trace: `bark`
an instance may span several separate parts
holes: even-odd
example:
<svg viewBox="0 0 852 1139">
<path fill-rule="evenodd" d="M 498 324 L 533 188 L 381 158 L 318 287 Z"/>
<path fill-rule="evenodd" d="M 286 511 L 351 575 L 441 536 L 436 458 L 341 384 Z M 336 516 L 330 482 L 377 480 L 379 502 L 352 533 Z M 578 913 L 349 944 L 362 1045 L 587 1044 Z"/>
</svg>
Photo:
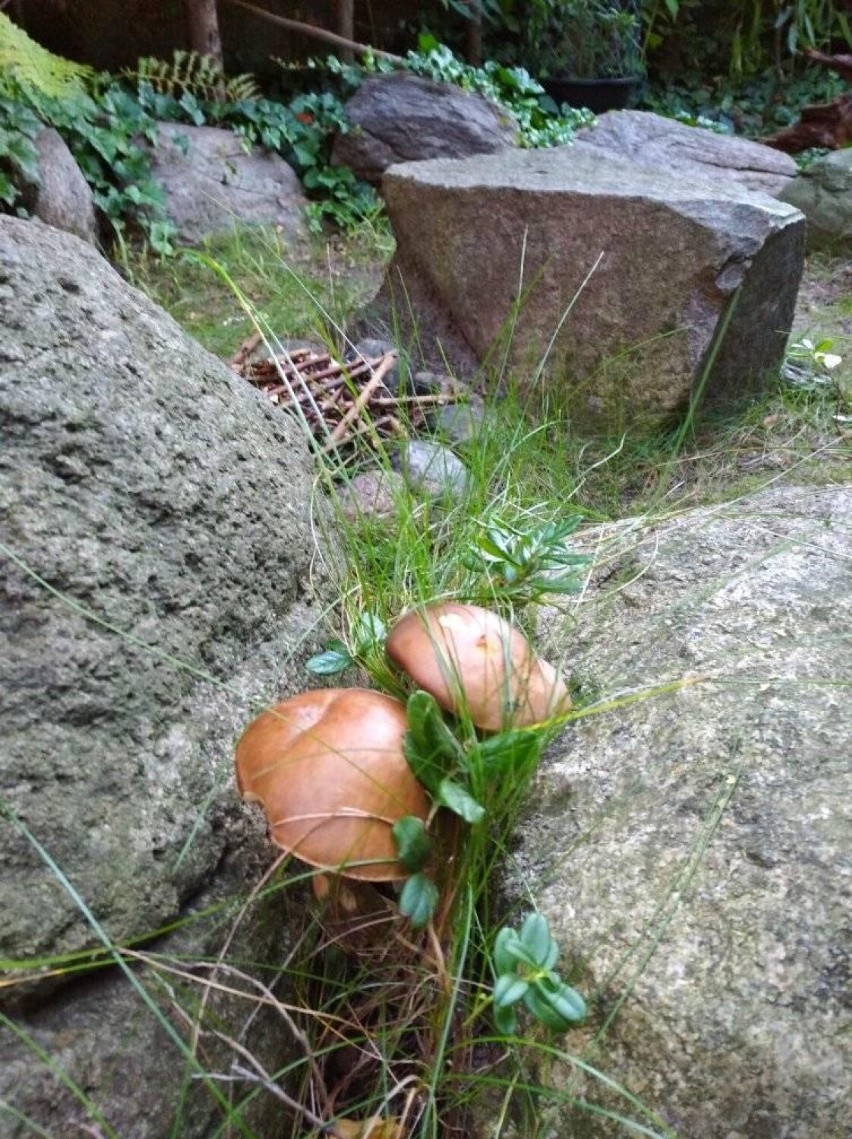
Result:
<svg viewBox="0 0 852 1139">
<path fill-rule="evenodd" d="M 217 62 L 221 70 L 224 70 L 222 48 L 217 9 L 216 0 L 183 0 L 183 5 L 187 29 L 188 48 L 202 55 L 213 57 Z"/>
<path fill-rule="evenodd" d="M 465 57 L 467 62 L 474 66 L 481 66 L 483 54 L 483 31 L 482 10 L 480 0 L 468 0 L 468 6 L 470 13 L 467 22 L 465 37 Z"/>
<path fill-rule="evenodd" d="M 351 42 L 354 38 L 354 0 L 336 0 L 336 32 L 342 38 Z M 340 56 L 350 63 L 354 57 L 352 47 L 341 49 Z"/>
</svg>

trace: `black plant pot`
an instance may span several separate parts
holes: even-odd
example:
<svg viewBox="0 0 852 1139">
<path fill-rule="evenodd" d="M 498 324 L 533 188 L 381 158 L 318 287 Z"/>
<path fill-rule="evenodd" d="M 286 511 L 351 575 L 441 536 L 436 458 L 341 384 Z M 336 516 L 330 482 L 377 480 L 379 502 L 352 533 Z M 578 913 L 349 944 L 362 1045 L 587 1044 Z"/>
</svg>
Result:
<svg viewBox="0 0 852 1139">
<path fill-rule="evenodd" d="M 565 103 L 576 108 L 587 108 L 597 114 L 612 110 L 625 108 L 642 81 L 637 75 L 628 77 L 583 79 L 556 77 L 548 78 L 541 81 L 545 91 L 558 104 Z"/>
</svg>

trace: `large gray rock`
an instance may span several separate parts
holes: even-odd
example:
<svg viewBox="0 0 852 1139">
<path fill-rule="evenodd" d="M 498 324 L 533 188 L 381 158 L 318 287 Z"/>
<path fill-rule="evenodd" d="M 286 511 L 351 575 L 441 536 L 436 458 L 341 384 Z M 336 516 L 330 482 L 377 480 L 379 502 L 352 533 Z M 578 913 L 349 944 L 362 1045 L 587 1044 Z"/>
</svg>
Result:
<svg viewBox="0 0 852 1139">
<path fill-rule="evenodd" d="M 796 164 L 790 156 L 770 147 L 754 141 L 688 125 L 653 113 L 635 110 L 610 111 L 599 117 L 594 125 L 579 130 L 574 144 L 580 152 L 588 147 L 651 168 L 662 174 L 670 173 L 697 176 L 703 180 L 720 178 L 740 184 L 745 188 L 779 197 L 797 174 Z"/>
<path fill-rule="evenodd" d="M 814 162 L 782 192 L 782 199 L 802 211 L 807 219 L 807 239 L 809 248 L 815 249 L 824 248 L 837 250 L 852 249 L 852 148 L 836 151 Z"/>
<path fill-rule="evenodd" d="M 232 785 L 232 743 L 255 709 L 284 691 L 302 687 L 301 659 L 316 617 L 312 605 L 312 470 L 306 443 L 296 425 L 185 334 L 165 313 L 122 280 L 90 246 L 51 227 L 0 217 L 0 291 L 3 333 L 0 354 L 0 504 L 4 574 L 0 605 L 0 681 L 3 747 L 0 751 L 0 958 L 23 965 L 11 978 L 33 977 L 33 962 L 74 954 L 82 960 L 101 940 L 82 904 L 112 943 L 126 946 L 217 904 L 243 899 L 272 857 L 260 819 L 248 819 Z M 166 1139 L 168 1125 L 123 1129 L 124 1119 L 172 1116 L 180 1102 L 181 1056 L 120 978 L 99 989 L 98 977 L 55 993 L 64 975 L 35 981 L 0 988 L 0 1004 L 27 1007 L 22 1028 L 85 1090 L 121 1135 Z M 0 1099 L 64 1136 L 86 1112 L 8 1028 L 0 1041 Z M 278 898 L 251 911 L 241 929 L 245 961 L 280 960 L 287 906 Z M 210 958 L 225 941 L 230 910 L 221 910 L 177 939 L 157 943 L 162 953 Z M 196 1080 L 181 1138 L 207 1139 L 222 1113 Z M 249 1005 L 239 1001 L 239 1011 L 217 1022 L 225 1033 L 239 1037 Z M 279 1106 L 262 1098 L 254 1107 L 270 1116 L 260 1133 L 279 1134 Z M 170 980 L 185 1008 L 195 1004 L 194 987 Z M 12 1115 L 0 1125 L 4 1137 L 29 1134 Z M 168 1004 L 170 990 L 146 977 L 156 1000 Z M 118 1082 L 115 1057 L 125 1058 L 130 1075 Z"/>
<path fill-rule="evenodd" d="M 97 239 L 97 225 L 92 192 L 79 166 L 59 133 L 52 128 L 46 128 L 38 134 L 35 143 L 38 155 L 39 184 L 27 189 L 23 200 L 28 211 L 45 223 L 67 231 L 94 244 Z"/>
<path fill-rule="evenodd" d="M 852 1099 L 852 1040 L 848 1032 L 852 858 L 852 719 L 848 714 L 848 688 L 852 667 L 852 486 L 778 487 L 726 505 L 691 511 L 656 524 L 623 523 L 588 538 L 612 586 L 589 591 L 575 613 L 579 623 L 548 647 L 556 661 L 560 642 L 569 669 L 588 690 L 599 693 L 601 714 L 587 714 L 564 734 L 545 759 L 520 833 L 509 890 L 525 908 L 530 895 L 548 918 L 577 984 L 593 1010 L 589 1026 L 565 1039 L 567 1049 L 640 1097 L 683 1139 L 840 1139 L 848 1134 L 848 1106 Z M 626 1131 L 580 1110 L 555 1112 L 548 1136 L 621 1136 Z M 554 1066 L 555 1086 L 636 1117 L 636 1111 L 593 1079 L 581 1081 L 575 1068 Z"/>
<path fill-rule="evenodd" d="M 196 244 L 206 236 L 231 229 L 236 224 L 261 224 L 279 226 L 287 240 L 299 240 L 307 235 L 304 210 L 307 203 L 295 172 L 279 155 L 257 148 L 246 154 L 239 137 L 230 130 L 206 126 L 197 127 L 161 122 L 152 156 L 152 174 L 165 190 L 167 213 L 178 229 L 181 240 Z"/>
<path fill-rule="evenodd" d="M 451 360 L 453 331 L 459 331 L 482 360 L 495 348 L 531 390 L 545 389 L 576 417 L 618 428 L 625 422 L 660 422 L 684 411 L 700 390 L 707 405 L 731 405 L 778 369 L 791 323 L 804 255 L 804 218 L 792 207 L 733 185 L 660 174 L 608 157 L 563 147 L 545 151 L 515 151 L 454 162 L 438 160 L 392 167 L 385 175 L 384 192 L 397 243 L 396 259 L 388 271 L 388 291 L 402 278 L 410 299 L 445 314 Z"/>
<path fill-rule="evenodd" d="M 364 180 L 378 183 L 383 173 L 391 164 L 435 158 L 463 158 L 471 155 L 501 152 L 513 146 L 516 130 L 514 122 L 508 114 L 476 94 L 464 91 L 453 84 L 438 83 L 403 71 L 390 75 L 370 77 L 346 104 L 346 115 L 353 129 L 337 137 L 333 151 L 333 162 L 349 166 Z"/>
</svg>

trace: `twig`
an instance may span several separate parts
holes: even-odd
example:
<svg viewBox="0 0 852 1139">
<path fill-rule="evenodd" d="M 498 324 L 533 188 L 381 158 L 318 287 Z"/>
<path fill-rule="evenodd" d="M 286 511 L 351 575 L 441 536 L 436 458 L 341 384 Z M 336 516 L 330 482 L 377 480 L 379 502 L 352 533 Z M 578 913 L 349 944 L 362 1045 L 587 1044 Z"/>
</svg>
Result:
<svg viewBox="0 0 852 1139">
<path fill-rule="evenodd" d="M 384 358 L 371 379 L 339 423 L 332 432 L 330 440 L 324 449 L 339 442 L 344 436 L 349 425 L 358 417 L 374 393 L 396 362 L 396 354 L 388 353 Z"/>
<path fill-rule="evenodd" d="M 262 339 L 261 333 L 254 331 L 248 338 L 244 340 L 230 360 L 228 361 L 229 365 L 232 369 L 238 369 L 244 365 L 253 351 L 258 347 Z"/>
<path fill-rule="evenodd" d="M 416 405 L 431 406 L 453 402 L 451 397 L 443 394 L 425 395 L 415 395 L 408 396 L 402 395 L 384 397 L 380 396 L 373 400 L 373 406 L 379 407 L 394 406 L 405 403 L 412 403 Z"/>
<path fill-rule="evenodd" d="M 261 1071 L 255 1072 L 237 1063 L 232 1063 L 232 1076 L 216 1073 L 209 1073 L 208 1078 L 223 1082 L 234 1082 L 238 1080 L 260 1085 L 292 1110 L 302 1115 L 315 1128 L 323 1134 L 333 1134 L 333 1126 L 312 1112 L 308 1107 L 289 1095 L 257 1064 Z M 251 1054 L 247 1053 L 249 1059 L 256 1063 Z M 228 1041 L 235 1046 L 235 1041 Z"/>
</svg>

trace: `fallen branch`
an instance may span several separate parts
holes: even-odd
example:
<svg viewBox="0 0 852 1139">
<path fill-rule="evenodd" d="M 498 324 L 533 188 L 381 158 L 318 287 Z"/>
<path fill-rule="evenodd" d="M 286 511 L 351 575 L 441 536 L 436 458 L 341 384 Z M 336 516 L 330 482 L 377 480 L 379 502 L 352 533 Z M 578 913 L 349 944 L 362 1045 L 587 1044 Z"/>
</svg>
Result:
<svg viewBox="0 0 852 1139">
<path fill-rule="evenodd" d="M 362 54 L 371 53 L 376 56 L 401 64 L 405 61 L 399 56 L 349 39 L 311 24 L 276 15 L 243 0 L 227 0 L 230 4 L 244 9 L 263 19 L 292 31 L 320 40 L 347 51 L 355 51 Z"/>
</svg>

